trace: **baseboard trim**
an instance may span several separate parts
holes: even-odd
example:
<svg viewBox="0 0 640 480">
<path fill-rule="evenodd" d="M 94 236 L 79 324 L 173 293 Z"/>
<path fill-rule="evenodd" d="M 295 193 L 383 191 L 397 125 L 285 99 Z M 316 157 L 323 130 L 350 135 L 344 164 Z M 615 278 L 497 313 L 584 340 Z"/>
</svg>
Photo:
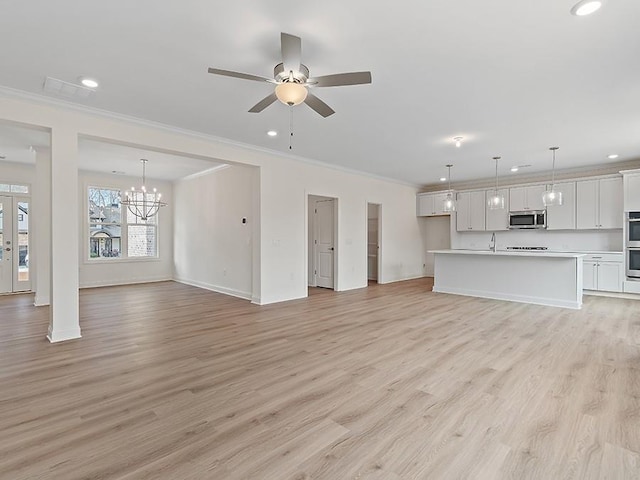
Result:
<svg viewBox="0 0 640 480">
<path fill-rule="evenodd" d="M 128 279 L 117 280 L 105 283 L 105 282 L 86 283 L 79 286 L 80 289 L 96 288 L 105 287 L 116 286 L 129 285 L 151 283 L 155 283 L 167 281 L 171 281 L 174 279 L 170 276 L 164 276 L 162 277 L 150 278 Z"/>
<path fill-rule="evenodd" d="M 572 309 L 582 309 L 582 302 L 565 301 L 561 300 L 537 297 L 531 297 L 519 295 L 512 295 L 481 291 L 444 287 L 440 287 L 434 286 L 432 291 L 436 293 L 442 293 L 490 299 L 532 304 Z"/>
<path fill-rule="evenodd" d="M 428 275 L 427 275 L 419 274 L 421 275 L 412 276 L 404 278 L 401 278 L 389 280 L 385 279 L 381 280 L 378 280 L 378 284 L 387 284 L 400 282 L 405 281 L 414 280 L 428 277 Z"/>
<path fill-rule="evenodd" d="M 68 330 L 56 331 L 52 331 L 50 327 L 46 337 L 50 343 L 57 343 L 75 339 L 81 338 L 81 331 L 79 327 L 77 328 Z"/>
<path fill-rule="evenodd" d="M 640 295 L 632 293 L 622 292 L 592 291 L 594 290 L 584 290 L 583 293 L 585 295 L 606 297 L 615 298 L 627 299 L 636 300 L 640 300 Z"/>
<path fill-rule="evenodd" d="M 195 281 L 186 279 L 174 278 L 173 280 L 179 283 L 223 294 L 251 301 L 253 304 L 254 299 L 251 293 L 228 288 L 215 285 L 204 282 Z"/>
</svg>

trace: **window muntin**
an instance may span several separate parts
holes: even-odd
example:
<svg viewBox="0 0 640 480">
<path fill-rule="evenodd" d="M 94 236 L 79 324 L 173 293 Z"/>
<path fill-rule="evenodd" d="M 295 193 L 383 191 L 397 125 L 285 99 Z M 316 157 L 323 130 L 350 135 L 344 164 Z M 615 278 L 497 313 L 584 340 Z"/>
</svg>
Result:
<svg viewBox="0 0 640 480">
<path fill-rule="evenodd" d="M 121 206 L 122 192 L 117 189 L 97 187 L 89 187 L 88 191 L 89 211 L 88 217 L 89 235 L 89 259 L 138 258 L 157 258 L 158 254 L 157 233 L 157 215 L 145 221 L 140 219 L 134 215 L 125 207 Z"/>
</svg>

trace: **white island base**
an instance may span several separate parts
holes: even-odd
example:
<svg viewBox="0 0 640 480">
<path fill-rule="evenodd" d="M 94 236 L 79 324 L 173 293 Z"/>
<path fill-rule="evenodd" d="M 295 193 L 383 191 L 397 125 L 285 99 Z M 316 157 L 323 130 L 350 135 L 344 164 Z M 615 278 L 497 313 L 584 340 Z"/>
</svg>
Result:
<svg viewBox="0 0 640 480">
<path fill-rule="evenodd" d="M 440 250 L 429 252 L 435 254 L 434 292 L 445 293 L 552 306 L 576 309 L 582 308 L 583 255 L 571 253 L 545 252 L 521 252 L 458 250 Z"/>
</svg>

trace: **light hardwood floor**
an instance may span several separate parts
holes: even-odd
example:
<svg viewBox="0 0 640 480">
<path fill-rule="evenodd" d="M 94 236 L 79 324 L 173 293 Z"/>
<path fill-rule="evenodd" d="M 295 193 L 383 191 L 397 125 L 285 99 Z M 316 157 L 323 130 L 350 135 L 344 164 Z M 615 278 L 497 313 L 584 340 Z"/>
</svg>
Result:
<svg viewBox="0 0 640 480">
<path fill-rule="evenodd" d="M 430 293 L 431 281 L 424 279 L 342 293 L 313 289 L 309 299 L 261 307 L 240 300 L 172 282 L 81 291 L 82 339 L 52 346 L 45 339 L 48 311 L 31 307 L 32 296 L 0 297 L 0 479 L 171 479 L 298 479 L 640 479 L 640 301 L 587 297 L 582 311 L 577 311 Z"/>
</svg>

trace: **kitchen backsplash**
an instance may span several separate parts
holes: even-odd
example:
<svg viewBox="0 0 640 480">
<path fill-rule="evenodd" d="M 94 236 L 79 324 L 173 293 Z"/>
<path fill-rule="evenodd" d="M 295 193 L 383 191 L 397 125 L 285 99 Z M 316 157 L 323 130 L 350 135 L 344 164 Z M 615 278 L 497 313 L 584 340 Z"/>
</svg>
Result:
<svg viewBox="0 0 640 480">
<path fill-rule="evenodd" d="M 497 249 L 504 249 L 509 246 L 544 246 L 551 250 L 572 251 L 623 251 L 623 239 L 622 230 L 592 231 L 574 231 L 516 230 L 514 231 L 496 231 Z M 461 232 L 451 231 L 451 249 L 487 249 L 489 244 L 492 232 Z"/>
</svg>

